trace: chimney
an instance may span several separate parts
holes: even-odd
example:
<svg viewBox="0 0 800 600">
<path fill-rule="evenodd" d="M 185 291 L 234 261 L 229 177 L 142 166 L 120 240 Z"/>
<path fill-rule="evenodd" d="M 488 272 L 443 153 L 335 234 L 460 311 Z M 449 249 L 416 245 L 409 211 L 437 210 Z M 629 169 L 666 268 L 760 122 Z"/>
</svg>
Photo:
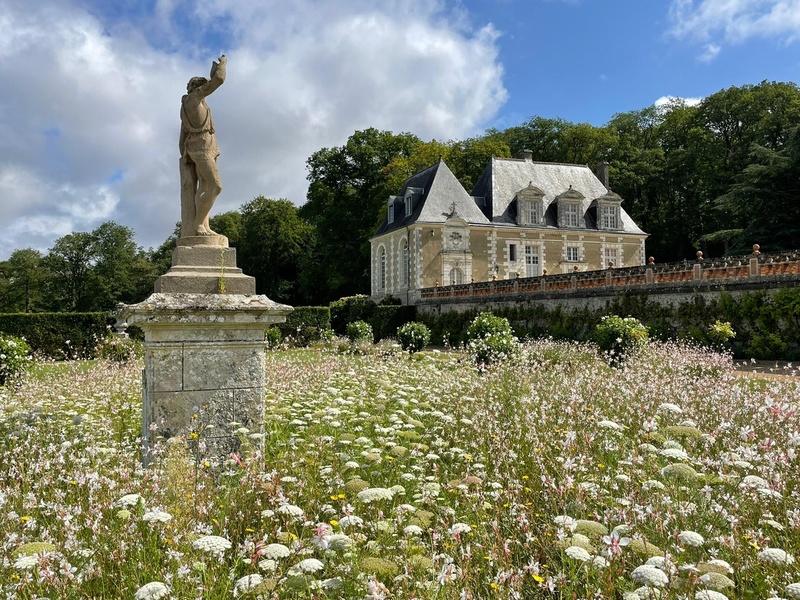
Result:
<svg viewBox="0 0 800 600">
<path fill-rule="evenodd" d="M 533 159 L 533 155 L 532 151 L 528 149 L 524 149 L 517 153 L 514 157 L 514 158 L 519 159 L 523 159 L 527 161 L 532 161 Z"/>
<path fill-rule="evenodd" d="M 610 189 L 609 186 L 609 166 L 610 166 L 608 162 L 603 161 L 597 164 L 596 172 L 597 176 L 606 189 Z"/>
</svg>

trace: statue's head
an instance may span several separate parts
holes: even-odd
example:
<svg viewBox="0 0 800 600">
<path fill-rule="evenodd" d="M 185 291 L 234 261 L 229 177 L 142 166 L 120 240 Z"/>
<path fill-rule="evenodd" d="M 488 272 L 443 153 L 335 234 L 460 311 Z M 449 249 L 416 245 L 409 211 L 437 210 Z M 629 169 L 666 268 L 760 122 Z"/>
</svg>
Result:
<svg viewBox="0 0 800 600">
<path fill-rule="evenodd" d="M 191 92 L 204 84 L 208 82 L 208 79 L 204 77 L 192 77 L 187 84 L 187 92 Z"/>
</svg>

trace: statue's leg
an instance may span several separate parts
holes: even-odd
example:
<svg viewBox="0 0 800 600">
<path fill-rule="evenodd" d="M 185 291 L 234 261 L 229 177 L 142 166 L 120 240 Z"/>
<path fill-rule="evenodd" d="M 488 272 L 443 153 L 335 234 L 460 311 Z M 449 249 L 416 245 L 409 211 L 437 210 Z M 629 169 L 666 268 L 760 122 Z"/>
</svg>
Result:
<svg viewBox="0 0 800 600">
<path fill-rule="evenodd" d="M 195 199 L 195 207 L 196 209 L 195 220 L 196 235 L 216 235 L 209 227 L 209 215 L 215 201 L 222 189 L 221 179 L 216 164 L 216 158 L 203 157 L 203 160 L 196 160 L 195 163 L 199 180 L 199 184 Z"/>
<path fill-rule="evenodd" d="M 181 229 L 180 236 L 185 237 L 197 235 L 195 222 L 196 218 L 195 198 L 197 193 L 198 181 L 194 163 L 187 158 L 182 157 L 179 161 L 179 167 L 181 186 Z"/>
</svg>

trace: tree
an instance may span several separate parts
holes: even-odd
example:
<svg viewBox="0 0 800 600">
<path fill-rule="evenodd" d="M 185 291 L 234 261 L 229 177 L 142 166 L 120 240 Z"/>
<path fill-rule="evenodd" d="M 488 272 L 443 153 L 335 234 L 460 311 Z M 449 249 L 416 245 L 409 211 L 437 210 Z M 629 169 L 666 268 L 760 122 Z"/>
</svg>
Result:
<svg viewBox="0 0 800 600">
<path fill-rule="evenodd" d="M 37 250 L 28 248 L 14 251 L 6 263 L 5 276 L 8 286 L 3 302 L 3 310 L 7 312 L 34 312 L 41 309 L 43 302 L 43 291 L 46 274 L 42 264 L 42 254 Z"/>
<path fill-rule="evenodd" d="M 58 238 L 44 260 L 48 275 L 47 288 L 48 308 L 54 311 L 79 312 L 92 310 L 93 306 L 91 291 L 92 287 L 92 268 L 96 258 L 94 253 L 95 247 L 93 235 L 85 232 L 76 232 Z"/>
<path fill-rule="evenodd" d="M 313 228 L 300 218 L 297 207 L 290 200 L 280 199 L 268 199 L 260 196 L 242 206 L 241 211 L 241 227 L 238 251 L 238 260 L 244 272 L 256 278 L 257 293 L 265 294 L 275 301 L 293 304 L 301 303 L 299 280 L 301 263 L 310 250 L 313 239 Z"/>
<path fill-rule="evenodd" d="M 369 265 L 369 238 L 374 234 L 385 207 L 388 195 L 397 193 L 389 187 L 385 168 L 397 156 L 409 156 L 420 140 L 416 136 L 407 133 L 397 134 L 372 128 L 355 132 L 342 147 L 324 148 L 314 153 L 307 161 L 309 186 L 306 204 L 300 208 L 300 216 L 312 225 L 317 232 L 313 263 L 308 265 L 306 282 L 315 282 L 319 301 L 329 301 L 345 296 L 368 292 L 370 288 Z"/>
</svg>

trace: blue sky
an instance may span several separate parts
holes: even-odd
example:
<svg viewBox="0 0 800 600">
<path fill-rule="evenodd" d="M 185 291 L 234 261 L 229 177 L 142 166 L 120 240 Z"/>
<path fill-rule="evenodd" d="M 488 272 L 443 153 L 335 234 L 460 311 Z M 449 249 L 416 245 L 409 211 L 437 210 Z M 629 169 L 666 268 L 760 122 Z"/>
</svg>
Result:
<svg viewBox="0 0 800 600">
<path fill-rule="evenodd" d="M 535 115 L 602 125 L 616 113 L 641 109 L 672 95 L 696 101 L 723 88 L 766 80 L 797 81 L 800 70 L 800 0 L 291 0 L 9 0 L 0 0 L 0 77 L 9 82 L 0 98 L 0 260 L 18 248 L 33 247 L 46 252 L 56 238 L 72 231 L 89 231 L 108 219 L 134 228 L 140 246 L 155 247 L 168 236 L 179 217 L 177 160 L 178 106 L 189 77 L 207 74 L 213 59 L 223 52 L 228 55 L 228 80 L 209 100 L 217 126 L 223 191 L 213 212 L 235 209 L 259 194 L 304 203 L 307 183 L 305 161 L 318 148 L 342 144 L 355 130 L 369 127 L 414 133 L 424 139 L 458 139 L 519 124 Z"/>
</svg>

